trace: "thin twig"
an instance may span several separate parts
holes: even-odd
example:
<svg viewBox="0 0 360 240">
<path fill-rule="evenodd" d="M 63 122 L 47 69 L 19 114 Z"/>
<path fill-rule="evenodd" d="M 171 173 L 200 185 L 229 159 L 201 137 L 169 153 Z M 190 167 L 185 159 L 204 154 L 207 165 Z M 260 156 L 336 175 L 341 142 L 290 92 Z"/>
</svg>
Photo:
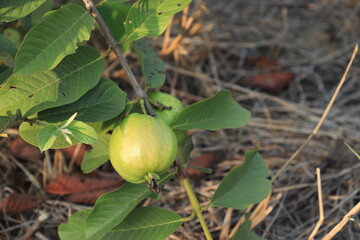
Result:
<svg viewBox="0 0 360 240">
<path fill-rule="evenodd" d="M 132 71 L 123 54 L 119 48 L 117 42 L 112 35 L 109 29 L 96 8 L 92 0 L 82 0 L 88 10 L 92 16 L 96 21 L 103 34 L 111 48 L 114 52 L 123 68 L 129 78 L 130 83 L 136 94 L 139 98 L 144 100 L 145 106 L 147 111 L 150 115 L 155 116 L 151 106 L 148 101 L 146 93 L 141 87 L 134 75 Z"/>
<path fill-rule="evenodd" d="M 332 97 L 323 114 L 321 118 L 312 132 L 305 141 L 280 169 L 275 175 L 272 179 L 272 182 L 274 182 L 286 168 L 299 154 L 308 144 L 317 133 L 325 120 L 329 112 L 332 107 L 335 100 L 338 95 L 340 90 L 346 79 L 348 73 L 355 57 L 358 51 L 358 44 L 356 44 L 355 48 L 354 48 L 352 56 L 342 77 Z"/>
<path fill-rule="evenodd" d="M 325 237 L 321 239 L 324 240 L 329 240 L 333 238 L 345 225 L 349 220 L 352 220 L 352 216 L 356 214 L 360 211 L 360 202 L 358 202 L 356 206 L 350 210 L 336 226 L 327 234 L 326 233 Z"/>
<path fill-rule="evenodd" d="M 322 194 L 321 177 L 320 169 L 318 168 L 316 169 L 317 179 L 318 190 L 319 208 L 319 219 L 315 227 L 310 235 L 308 239 L 310 240 L 314 239 L 314 238 L 318 231 L 324 220 L 323 202 Z"/>
</svg>

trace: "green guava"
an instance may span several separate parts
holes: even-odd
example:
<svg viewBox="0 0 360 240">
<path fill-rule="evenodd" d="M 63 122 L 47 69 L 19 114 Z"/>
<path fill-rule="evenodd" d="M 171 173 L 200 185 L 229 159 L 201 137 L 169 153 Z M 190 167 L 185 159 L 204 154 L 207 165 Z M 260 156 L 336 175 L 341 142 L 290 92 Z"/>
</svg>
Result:
<svg viewBox="0 0 360 240">
<path fill-rule="evenodd" d="M 184 108 L 182 103 L 180 100 L 173 96 L 169 94 L 157 91 L 156 91 L 149 93 L 148 97 L 151 102 L 156 105 L 156 104 L 160 104 L 162 106 L 169 107 L 172 109 L 156 109 L 155 107 L 155 111 L 156 117 L 161 119 L 166 122 L 169 126 L 172 126 L 178 116 Z M 179 144 L 186 138 L 186 131 L 182 130 L 174 130 L 177 140 Z"/>
<path fill-rule="evenodd" d="M 111 164 L 124 180 L 133 183 L 141 183 L 152 178 L 152 177 L 164 172 L 172 165 L 176 157 L 178 147 L 176 137 L 172 129 L 162 120 L 147 115 L 136 113 L 132 113 L 127 116 L 113 132 L 110 139 L 109 148 L 109 153 Z"/>
</svg>

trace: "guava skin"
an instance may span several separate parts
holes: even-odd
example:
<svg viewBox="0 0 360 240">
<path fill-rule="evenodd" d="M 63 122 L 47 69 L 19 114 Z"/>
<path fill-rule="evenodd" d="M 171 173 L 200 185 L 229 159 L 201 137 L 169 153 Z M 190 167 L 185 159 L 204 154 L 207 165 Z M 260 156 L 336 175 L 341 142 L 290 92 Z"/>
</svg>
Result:
<svg viewBox="0 0 360 240">
<path fill-rule="evenodd" d="M 171 166 L 175 159 L 177 154 L 177 139 L 172 129 L 162 120 L 147 115 L 136 113 L 132 113 L 127 116 L 113 132 L 110 139 L 109 148 L 109 154 L 111 163 L 114 168 L 124 180 L 133 183 L 141 183 L 145 182 L 146 176 L 153 173 L 157 174 L 165 171 Z"/>
<path fill-rule="evenodd" d="M 155 109 L 155 111 L 156 117 L 161 119 L 166 122 L 169 126 L 172 126 L 180 113 L 184 108 L 182 103 L 180 100 L 173 96 L 169 94 L 157 91 L 154 91 L 149 94 L 148 98 L 156 103 L 158 103 L 166 107 L 171 107 L 171 110 L 167 109 L 161 109 L 163 110 Z M 186 131 L 184 130 L 173 130 L 176 136 L 178 144 L 180 144 L 186 137 Z"/>
<path fill-rule="evenodd" d="M 173 125 L 177 117 L 184 108 L 183 105 L 181 101 L 175 97 L 169 94 L 157 91 L 153 91 L 155 92 L 151 92 L 148 96 L 149 99 L 166 107 L 171 107 L 171 109 L 166 109 L 158 110 L 160 109 L 155 109 L 155 113 L 157 116 L 159 118 L 166 122 L 169 126 Z"/>
</svg>

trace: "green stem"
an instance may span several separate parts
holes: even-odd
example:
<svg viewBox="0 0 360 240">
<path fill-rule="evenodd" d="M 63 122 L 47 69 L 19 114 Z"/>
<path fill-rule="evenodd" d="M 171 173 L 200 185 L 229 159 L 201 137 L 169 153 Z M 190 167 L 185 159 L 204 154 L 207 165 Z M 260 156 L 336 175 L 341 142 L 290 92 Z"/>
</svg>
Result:
<svg viewBox="0 0 360 240">
<path fill-rule="evenodd" d="M 183 174 L 179 173 L 180 180 L 183 185 L 185 189 L 191 204 L 192 208 L 199 220 L 206 237 L 207 240 L 211 240 L 213 239 L 207 226 L 201 211 L 201 208 L 199 202 L 191 185 L 188 178 L 186 178 Z"/>
</svg>

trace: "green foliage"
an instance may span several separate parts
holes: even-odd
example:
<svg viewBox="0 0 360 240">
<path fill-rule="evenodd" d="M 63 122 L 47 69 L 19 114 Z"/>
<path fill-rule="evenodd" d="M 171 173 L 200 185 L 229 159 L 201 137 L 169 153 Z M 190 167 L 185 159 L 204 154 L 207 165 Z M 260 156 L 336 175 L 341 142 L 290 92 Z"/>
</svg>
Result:
<svg viewBox="0 0 360 240">
<path fill-rule="evenodd" d="M 119 225 L 113 228 L 110 232 L 106 234 L 103 240 L 119 240 L 123 239 L 132 240 L 136 240 L 143 239 L 146 235 L 146 239 L 157 240 L 164 240 L 178 228 L 183 222 L 180 215 L 165 209 L 150 207 L 140 207 L 134 209 Z"/>
<path fill-rule="evenodd" d="M 92 209 L 87 209 L 78 212 L 70 216 L 70 217 L 67 224 L 61 224 L 59 228 L 58 229 L 58 233 L 60 237 L 60 239 L 65 240 L 82 240 L 86 239 L 85 234 L 85 221 L 87 216 L 91 213 Z"/>
<path fill-rule="evenodd" d="M 98 198 L 94 207 L 91 213 L 86 219 L 85 223 L 86 227 L 86 239 L 96 240 L 101 238 L 109 231 L 117 225 L 143 200 L 151 196 L 152 192 L 145 184 L 139 184 L 125 183 L 118 190 L 104 194 Z"/>
<path fill-rule="evenodd" d="M 75 52 L 78 46 L 76 45 L 84 41 L 89 39 L 94 20 L 85 9 L 84 7 L 76 4 L 68 4 L 57 10 L 49 12 L 44 15 L 42 22 L 34 27 L 29 31 L 20 47 L 15 59 L 16 59 L 15 73 L 24 75 L 25 74 L 31 74 L 46 70 L 51 70 L 66 56 Z"/>
<path fill-rule="evenodd" d="M 103 70 L 104 60 L 94 48 L 88 47 L 80 47 L 76 53 L 68 56 L 53 70 L 41 72 L 29 75 L 21 75 L 13 74 L 0 89 L 0 115 L 4 115 L 9 111 L 13 113 L 20 108 L 24 118 L 42 110 L 74 102 L 98 83 Z"/>
<path fill-rule="evenodd" d="M 39 119 L 44 121 L 51 122 L 56 122 L 63 121 L 69 117 L 76 112 L 78 113 L 76 119 L 80 121 L 93 122 L 99 122 L 106 121 L 115 117 L 121 113 L 125 107 L 126 93 L 121 90 L 114 82 L 109 79 L 102 78 L 98 84 L 92 89 L 85 94 L 79 99 L 71 104 L 65 105 L 58 107 L 49 109 L 39 112 Z"/>
<path fill-rule="evenodd" d="M 48 124 L 49 123 L 44 122 L 40 122 L 38 123 L 42 125 L 35 124 L 31 124 L 27 122 L 24 122 L 20 125 L 19 130 L 20 136 L 27 142 L 37 147 L 41 147 L 39 145 L 39 133 L 44 126 Z M 59 149 L 68 147 L 76 144 L 80 142 L 73 136 L 71 134 L 69 137 L 72 143 L 71 145 L 64 137 L 59 130 L 56 134 L 56 139 L 54 143 L 52 144 L 51 148 L 54 149 Z"/>
<path fill-rule="evenodd" d="M 35 10 L 42 5 L 45 1 L 46 0 L 15 0 L 9 1 L 4 0 L 0 1 L 0 22 L 3 21 L 8 22 L 16 20 L 26 16 L 27 15 Z"/>
<path fill-rule="evenodd" d="M 188 130 L 193 129 L 200 129 L 215 130 L 223 128 L 238 128 L 244 126 L 249 120 L 250 116 L 250 112 L 240 106 L 232 97 L 229 91 L 225 90 L 220 91 L 214 96 L 186 107 L 180 114 L 176 120 L 173 126 L 174 129 Z"/>
<path fill-rule="evenodd" d="M 258 203 L 265 199 L 269 193 L 271 188 L 271 182 L 267 179 L 268 175 L 268 171 L 264 160 L 256 150 L 245 152 L 245 159 L 242 165 L 232 169 L 223 180 L 213 196 L 211 205 L 215 206 L 232 208 L 242 210 L 252 204 Z"/>
<path fill-rule="evenodd" d="M 135 42 L 134 47 L 136 53 L 138 57 L 138 60 L 140 64 L 143 75 L 145 79 L 145 86 L 148 88 L 154 88 L 162 86 L 164 84 L 166 75 L 165 74 L 165 64 L 148 45 L 145 40 L 139 40 Z"/>
<path fill-rule="evenodd" d="M 39 147 L 41 151 L 44 151 L 52 147 L 52 146 L 56 140 L 58 132 L 59 132 L 56 126 L 54 125 L 47 125 L 40 129 L 39 133 L 38 142 Z"/>
<path fill-rule="evenodd" d="M 184 9 L 192 0 L 140 0 L 132 5 L 127 16 L 125 24 L 125 30 L 128 40 L 136 40 L 146 36 L 155 36 L 159 35 L 164 31 L 167 26 L 170 19 L 174 14 Z"/>
<path fill-rule="evenodd" d="M 245 220 L 241 225 L 232 239 L 233 240 L 265 240 L 265 239 L 258 236 L 250 229 L 251 225 L 251 222 L 247 216 L 246 214 L 245 216 Z"/>
<path fill-rule="evenodd" d="M 92 150 L 91 148 L 90 152 L 85 152 L 84 158 L 81 164 L 81 170 L 85 173 L 89 173 L 93 171 L 100 166 L 109 160 L 109 148 L 110 134 L 104 133 L 103 133 L 99 135 L 99 139 L 96 143 L 92 145 Z"/>
<path fill-rule="evenodd" d="M 125 37 L 125 28 L 123 23 L 125 22 L 127 14 L 131 6 L 131 5 L 122 3 L 119 1 L 115 2 L 117 1 L 110 2 L 108 1 L 102 5 L 98 9 L 106 24 L 110 30 L 113 36 L 116 41 L 121 42 Z M 130 42 L 128 41 L 123 43 L 122 43 L 121 47 L 123 51 L 130 49 Z"/>
</svg>

